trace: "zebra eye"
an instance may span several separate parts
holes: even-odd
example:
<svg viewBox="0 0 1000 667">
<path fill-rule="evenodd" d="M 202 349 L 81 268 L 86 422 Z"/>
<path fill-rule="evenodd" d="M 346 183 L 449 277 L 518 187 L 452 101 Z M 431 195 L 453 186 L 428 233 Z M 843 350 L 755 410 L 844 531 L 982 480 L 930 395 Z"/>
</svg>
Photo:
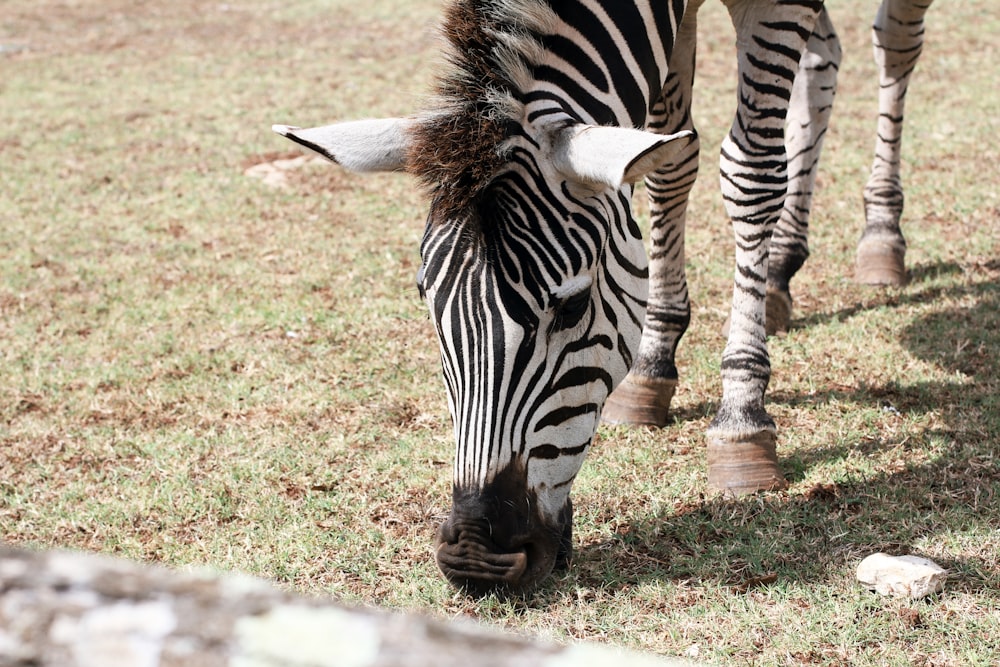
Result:
<svg viewBox="0 0 1000 667">
<path fill-rule="evenodd" d="M 584 290 L 569 296 L 559 301 L 556 307 L 556 314 L 553 326 L 554 330 L 564 330 L 572 328 L 578 325 L 586 313 L 589 307 L 591 294 L 589 289 Z"/>
</svg>

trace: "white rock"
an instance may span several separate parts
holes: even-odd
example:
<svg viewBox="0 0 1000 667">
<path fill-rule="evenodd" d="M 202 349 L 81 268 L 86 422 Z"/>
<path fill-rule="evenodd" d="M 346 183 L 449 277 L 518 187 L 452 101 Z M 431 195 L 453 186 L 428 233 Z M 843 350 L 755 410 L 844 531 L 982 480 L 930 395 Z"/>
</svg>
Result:
<svg viewBox="0 0 1000 667">
<path fill-rule="evenodd" d="M 948 572 L 929 559 L 910 555 L 900 556 L 892 556 L 882 553 L 877 553 L 864 558 L 857 568 L 856 577 L 863 584 L 881 594 L 919 599 L 941 591 Z"/>
</svg>

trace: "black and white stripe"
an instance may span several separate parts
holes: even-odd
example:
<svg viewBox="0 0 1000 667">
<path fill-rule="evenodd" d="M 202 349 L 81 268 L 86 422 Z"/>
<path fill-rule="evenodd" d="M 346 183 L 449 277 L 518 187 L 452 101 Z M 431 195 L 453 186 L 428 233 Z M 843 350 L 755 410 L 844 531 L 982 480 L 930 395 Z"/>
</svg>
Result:
<svg viewBox="0 0 1000 667">
<path fill-rule="evenodd" d="M 277 131 L 352 169 L 404 169 L 420 177 L 432 196 L 418 281 L 437 333 L 457 446 L 454 476 L 455 504 L 438 537 L 438 564 L 452 582 L 474 590 L 529 589 L 568 556 L 572 509 L 568 494 L 602 416 L 613 421 L 663 424 L 677 378 L 673 355 L 691 317 L 683 260 L 687 199 L 697 173 L 699 146 L 690 113 L 699 0 L 454 0 L 447 6 L 443 31 L 449 45 L 449 70 L 439 79 L 436 107 L 416 117 L 341 124 L 305 130 L 276 125 Z M 783 481 L 774 452 L 775 427 L 762 402 L 771 373 L 765 337 L 766 304 L 775 292 L 790 305 L 788 281 L 808 255 L 807 228 L 815 171 L 835 91 L 840 46 L 821 0 L 725 0 L 737 32 L 738 108 L 720 156 L 720 184 L 737 243 L 731 322 L 722 362 L 723 398 L 709 433 L 710 483 L 736 491 L 772 488 Z M 908 68 L 918 53 L 923 6 L 911 0 L 885 0 L 875 31 L 885 69 L 876 166 L 865 198 L 873 211 L 866 236 L 882 234 L 898 204 L 898 136 Z M 651 205 L 651 252 L 648 258 L 631 210 L 632 181 L 645 177 Z"/>
</svg>

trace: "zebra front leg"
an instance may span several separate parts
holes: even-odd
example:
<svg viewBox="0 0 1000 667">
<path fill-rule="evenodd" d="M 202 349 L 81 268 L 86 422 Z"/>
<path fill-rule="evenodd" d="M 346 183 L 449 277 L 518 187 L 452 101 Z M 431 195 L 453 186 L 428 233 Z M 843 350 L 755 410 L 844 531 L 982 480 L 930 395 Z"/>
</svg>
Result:
<svg viewBox="0 0 1000 667">
<path fill-rule="evenodd" d="M 766 329 L 768 335 L 787 332 L 791 322 L 792 302 L 789 282 L 808 258 L 808 226 L 817 169 L 833 106 L 836 90 L 838 69 L 842 54 L 840 43 L 828 13 L 824 8 L 821 12 L 801 58 L 792 91 L 785 131 L 785 141 L 789 179 L 785 202 L 771 241 L 769 254 L 766 302 Z"/>
<path fill-rule="evenodd" d="M 678 380 L 675 358 L 676 348 L 690 321 L 690 304 L 684 264 L 685 221 L 689 194 L 696 180 L 699 162 L 699 141 L 696 133 L 692 142 L 684 147 L 671 163 L 663 166 L 645 180 L 650 206 L 650 253 L 648 301 L 640 347 L 629 374 L 606 401 L 602 415 L 604 422 L 662 427 L 667 424 L 669 408 Z M 660 99 L 653 108 L 647 129 L 664 135 L 694 128 L 690 113 L 695 57 L 697 2 L 692 2 L 678 32 L 669 66 L 669 74 Z"/>
<path fill-rule="evenodd" d="M 906 245 L 900 226 L 904 198 L 900 172 L 901 143 L 906 92 L 911 75 L 922 50 L 924 30 L 924 16 L 932 0 L 883 0 L 875 20 L 872 33 L 875 60 L 879 68 L 879 109 L 874 162 L 864 192 L 866 225 L 857 248 L 855 277 L 858 282 L 871 285 L 902 285 L 906 283 L 905 255 Z"/>
<path fill-rule="evenodd" d="M 737 34 L 738 60 L 738 105 L 735 121 L 721 148 L 720 179 L 725 204 L 733 226 L 736 244 L 736 261 L 730 331 L 721 366 L 723 393 L 721 406 L 708 431 L 708 479 L 710 486 L 735 494 L 785 487 L 786 483 L 776 460 L 776 426 L 764 408 L 764 396 L 770 377 L 770 363 L 766 344 L 765 317 L 769 249 L 772 232 L 784 207 L 788 178 L 788 159 L 785 151 L 784 128 L 792 89 L 802 52 L 823 6 L 821 2 L 750 2 L 726 0 Z"/>
</svg>

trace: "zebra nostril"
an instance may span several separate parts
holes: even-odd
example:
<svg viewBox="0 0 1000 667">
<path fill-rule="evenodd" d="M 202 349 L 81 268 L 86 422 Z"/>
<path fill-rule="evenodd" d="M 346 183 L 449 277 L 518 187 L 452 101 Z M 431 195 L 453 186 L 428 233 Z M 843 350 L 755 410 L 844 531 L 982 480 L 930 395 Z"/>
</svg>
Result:
<svg viewBox="0 0 1000 667">
<path fill-rule="evenodd" d="M 452 544 L 458 541 L 458 532 L 451 518 L 450 518 L 441 524 L 438 530 L 438 542 L 441 543 Z"/>
</svg>

